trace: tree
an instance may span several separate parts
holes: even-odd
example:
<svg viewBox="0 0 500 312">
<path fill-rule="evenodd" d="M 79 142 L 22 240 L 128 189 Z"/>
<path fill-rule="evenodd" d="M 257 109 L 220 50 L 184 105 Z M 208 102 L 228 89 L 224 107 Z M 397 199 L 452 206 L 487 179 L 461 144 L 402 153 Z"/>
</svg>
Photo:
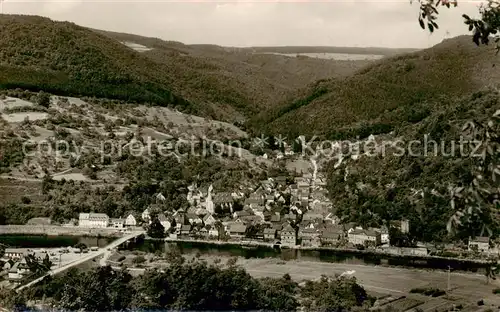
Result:
<svg viewBox="0 0 500 312">
<path fill-rule="evenodd" d="M 259 224 L 251 224 L 246 228 L 245 233 L 245 237 L 250 238 L 255 238 L 255 237 L 258 233 L 260 231 L 261 227 Z"/>
<path fill-rule="evenodd" d="M 500 110 L 497 110 L 491 118 L 482 123 L 478 122 L 468 122 L 463 128 L 463 135 L 471 142 L 481 142 L 479 149 L 475 155 L 470 156 L 473 161 L 472 172 L 473 179 L 469 184 L 462 186 L 456 186 L 452 185 L 447 188 L 450 195 L 450 205 L 454 213 L 449 220 L 447 228 L 450 233 L 461 231 L 465 237 L 483 236 L 487 233 L 489 237 L 493 233 L 492 228 L 495 222 L 493 221 L 492 212 L 500 207 L 500 203 L 498 199 L 500 196 L 499 182 L 500 174 L 500 135 Z"/>
<path fill-rule="evenodd" d="M 42 91 L 38 94 L 37 100 L 37 104 L 44 107 L 48 108 L 50 105 L 50 100 L 51 102 L 50 96 L 49 94 Z"/>
<path fill-rule="evenodd" d="M 409 233 L 407 234 L 403 233 L 397 228 L 391 226 L 390 228 L 389 226 L 389 236 L 390 244 L 391 246 L 402 247 L 414 247 L 415 245 L 414 240 Z"/>
<path fill-rule="evenodd" d="M 144 256 L 140 255 L 138 256 L 137 256 L 131 261 L 135 264 L 141 264 L 145 262 L 146 260 Z"/>
<path fill-rule="evenodd" d="M 54 295 L 54 299 L 58 300 L 58 307 L 65 310 L 108 311 L 124 310 L 129 304 L 133 296 L 131 281 L 132 277 L 127 272 L 116 272 L 108 266 L 105 267 L 100 267 L 89 272 L 71 271 L 65 275 L 54 281 L 54 283 L 59 284 Z"/>
<path fill-rule="evenodd" d="M 85 167 L 83 170 L 83 175 L 84 175 L 93 180 L 95 180 L 97 179 L 97 175 L 94 169 L 89 167 Z"/>
<path fill-rule="evenodd" d="M 350 311 L 355 307 L 363 306 L 367 302 L 369 302 L 369 298 L 363 287 L 356 283 L 356 279 L 348 277 L 329 278 L 324 276 L 318 281 L 307 281 L 305 286 L 302 290 L 302 297 L 309 300 L 310 304 L 310 310 L 319 311 Z"/>
<path fill-rule="evenodd" d="M 47 253 L 44 258 L 45 259 L 43 259 L 36 257 L 32 254 L 26 256 L 25 259 L 29 269 L 34 275 L 36 277 L 41 276 L 50 271 L 51 267 L 53 264 L 50 260 L 49 256 Z"/>
<path fill-rule="evenodd" d="M 75 244 L 73 247 L 73 248 L 77 248 L 83 250 L 88 248 L 86 244 L 80 242 L 80 243 Z"/>
<path fill-rule="evenodd" d="M 181 252 L 179 248 L 176 247 L 172 247 L 168 249 L 165 254 L 165 258 L 169 263 L 176 264 L 182 264 L 185 262 L 185 258 L 183 257 Z"/>
<path fill-rule="evenodd" d="M 173 262 L 161 271 L 150 270 L 134 278 L 127 273 L 114 271 L 108 266 L 85 271 L 73 269 L 61 276 L 49 277 L 21 295 L 29 295 L 31 301 L 46 297 L 51 298 L 59 309 L 67 310 L 102 311 L 146 310 L 211 311 L 257 310 L 262 311 L 295 311 L 303 299 L 312 303 L 309 307 L 319 311 L 350 311 L 357 307 L 364 308 L 369 301 L 363 288 L 356 283 L 355 279 L 337 278 L 332 280 L 325 278 L 318 282 L 309 281 L 302 290 L 287 274 L 280 278 L 255 279 L 242 268 L 235 266 L 225 268 L 215 265 L 209 265 L 203 261 L 195 260 L 191 262 Z M 11 292 L 4 296 L 0 293 L 0 301 L 12 300 Z"/>
<path fill-rule="evenodd" d="M 480 17 L 479 19 L 473 19 L 463 13 L 464 22 L 470 32 L 472 32 L 473 36 L 472 40 L 477 45 L 490 43 L 490 37 L 493 36 L 496 46 L 497 54 L 500 49 L 499 41 L 500 37 L 496 34 L 500 31 L 500 8 L 498 0 L 488 0 L 488 3 L 482 3 L 479 9 Z M 420 12 L 418 20 L 420 25 L 423 29 L 427 28 L 431 33 L 440 26 L 436 23 L 439 12 L 438 8 L 444 6 L 450 8 L 452 4 L 455 8 L 458 4 L 458 0 L 418 0 L 420 4 Z"/>
<path fill-rule="evenodd" d="M 496 263 L 494 262 L 489 264 L 485 267 L 485 271 L 486 283 L 489 284 L 490 280 L 490 279 L 495 280 L 496 280 L 496 276 L 498 273 L 499 268 L 498 268 Z"/>
<path fill-rule="evenodd" d="M 230 267 L 234 267 L 236 264 L 238 260 L 238 258 L 236 257 L 232 257 L 228 259 L 226 263 L 227 266 Z"/>
<path fill-rule="evenodd" d="M 166 237 L 165 230 L 164 226 L 161 223 L 156 215 L 152 215 L 151 218 L 151 222 L 147 227 L 147 234 L 152 238 L 156 238 L 161 239 Z"/>
<path fill-rule="evenodd" d="M 52 189 L 54 184 L 54 180 L 52 178 L 48 173 L 46 173 L 43 178 L 42 183 L 42 193 L 44 194 L 48 194 L 48 192 Z"/>
<path fill-rule="evenodd" d="M 298 138 L 292 142 L 292 149 L 294 153 L 301 153 L 303 149 L 303 142 Z"/>
</svg>

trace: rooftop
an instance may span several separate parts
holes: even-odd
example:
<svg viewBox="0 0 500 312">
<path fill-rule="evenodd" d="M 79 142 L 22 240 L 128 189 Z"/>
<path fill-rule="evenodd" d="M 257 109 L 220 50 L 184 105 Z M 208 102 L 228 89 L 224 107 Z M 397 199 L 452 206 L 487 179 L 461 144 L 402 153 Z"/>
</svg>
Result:
<svg viewBox="0 0 500 312">
<path fill-rule="evenodd" d="M 80 213 L 79 215 L 79 219 L 82 220 L 109 220 L 109 218 L 107 214 L 101 213 Z"/>
<path fill-rule="evenodd" d="M 182 225 L 181 230 L 182 231 L 190 231 L 191 229 L 191 225 L 189 224 L 185 224 L 187 225 Z"/>
<path fill-rule="evenodd" d="M 470 240 L 470 242 L 476 242 L 485 243 L 489 243 L 489 237 L 475 237 L 475 238 Z"/>
<path fill-rule="evenodd" d="M 371 230 L 359 229 L 355 229 L 349 234 L 354 235 L 359 235 L 374 236 L 378 236 L 376 235 L 380 233 L 375 232 L 377 231 Z"/>
<path fill-rule="evenodd" d="M 246 232 L 247 226 L 243 224 L 239 223 L 234 223 L 230 225 L 229 231 L 232 233 L 241 233 L 241 234 Z"/>
<path fill-rule="evenodd" d="M 277 230 L 274 228 L 268 228 L 264 229 L 264 234 L 275 234 Z"/>
<path fill-rule="evenodd" d="M 285 232 L 291 232 L 295 233 L 295 229 L 289 224 L 287 225 L 282 229 L 282 233 Z"/>
</svg>

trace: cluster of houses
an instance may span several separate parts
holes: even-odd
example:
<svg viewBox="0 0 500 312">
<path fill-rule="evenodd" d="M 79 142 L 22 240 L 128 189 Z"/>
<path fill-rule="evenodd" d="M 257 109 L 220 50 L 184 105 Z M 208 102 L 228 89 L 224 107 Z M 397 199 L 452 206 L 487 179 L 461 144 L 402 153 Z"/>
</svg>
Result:
<svg viewBox="0 0 500 312">
<path fill-rule="evenodd" d="M 255 239 L 291 247 L 297 246 L 312 247 L 330 246 L 335 247 L 357 246 L 374 247 L 389 244 L 389 231 L 387 227 L 365 229 L 350 223 L 344 224 L 332 213 L 333 206 L 327 195 L 325 178 L 315 172 L 296 177 L 280 176 L 261 181 L 250 191 L 214 192 L 212 185 L 203 189 L 195 184 L 188 187 L 187 201 L 190 207 L 172 212 L 162 210 L 162 204 L 166 199 L 161 193 L 156 195 L 156 203 L 148 207 L 141 213 L 131 212 L 122 218 L 110 218 L 104 213 L 80 213 L 78 226 L 86 228 L 118 228 L 137 227 L 150 223 L 152 214 L 156 216 L 168 235 L 173 238 L 188 238 L 223 240 L 234 240 Z M 488 253 L 489 238 L 477 238 L 469 241 L 469 249 Z M 403 233 L 409 233 L 409 223 L 407 219 L 391 223 Z"/>
<path fill-rule="evenodd" d="M 102 213 L 80 213 L 78 226 L 86 228 L 115 228 L 134 227 L 150 223 L 153 213 L 171 237 L 188 237 L 208 239 L 241 240 L 247 238 L 258 239 L 291 247 L 298 245 L 314 247 L 325 246 L 339 246 L 352 245 L 377 246 L 389 242 L 388 229 L 363 229 L 350 224 L 339 224 L 340 220 L 331 212 L 333 206 L 327 195 L 325 178 L 315 173 L 307 173 L 297 177 L 280 176 L 261 181 L 252 191 L 245 193 L 241 191 L 215 193 L 212 186 L 201 188 L 194 184 L 188 187 L 187 199 L 190 208 L 172 212 L 162 211 L 161 207 L 166 198 L 161 194 L 156 194 L 156 203 L 139 214 L 132 211 L 123 218 L 113 219 Z M 402 232 L 408 232 L 408 222 L 403 220 L 399 226 Z"/>
<path fill-rule="evenodd" d="M 31 271 L 25 256 L 32 255 L 36 257 L 42 258 L 46 255 L 39 252 L 36 252 L 31 249 L 25 248 L 6 248 L 3 256 L 0 260 L 1 269 L 0 271 L 0 275 L 4 280 L 8 280 L 12 285 L 19 285 L 22 281 L 28 277 L 33 274 Z"/>
<path fill-rule="evenodd" d="M 17 285 L 21 283 L 24 279 L 28 277 L 31 273 L 30 269 L 25 258 L 15 261 L 11 260 L 5 261 L 3 263 L 1 275 L 11 283 Z"/>
</svg>

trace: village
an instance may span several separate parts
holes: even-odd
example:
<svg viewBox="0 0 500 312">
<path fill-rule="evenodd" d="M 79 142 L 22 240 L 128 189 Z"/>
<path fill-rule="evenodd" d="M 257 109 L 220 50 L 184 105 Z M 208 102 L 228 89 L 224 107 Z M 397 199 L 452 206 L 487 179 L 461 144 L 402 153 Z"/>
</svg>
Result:
<svg viewBox="0 0 500 312">
<path fill-rule="evenodd" d="M 242 191 L 228 192 L 216 192 L 211 185 L 205 188 L 198 187 L 194 184 L 189 187 L 187 197 L 190 207 L 172 212 L 162 210 L 162 203 L 166 200 L 162 194 L 156 194 L 156 202 L 148 207 L 141 213 L 131 212 L 119 219 L 111 218 L 101 213 L 81 213 L 78 220 L 72 223 L 80 228 L 97 229 L 112 228 L 124 231 L 129 228 L 147 227 L 156 217 L 164 228 L 166 240 L 191 240 L 229 242 L 239 244 L 250 242 L 260 242 L 283 248 L 326 248 L 368 250 L 406 256 L 428 256 L 436 247 L 420 243 L 410 247 L 396 247 L 390 245 L 389 229 L 385 226 L 380 228 L 363 228 L 351 222 L 344 223 L 332 212 L 333 206 L 327 194 L 325 177 L 319 173 L 313 172 L 294 177 L 288 176 L 280 176 L 261 181 L 254 191 L 246 195 Z M 465 252 L 469 258 L 497 257 L 499 253 L 498 249 L 488 237 L 475 237 L 464 246 L 448 245 L 442 246 L 442 250 L 453 252 Z M 410 220 L 400 220 L 389 223 L 398 233 L 405 236 L 410 230 Z"/>
</svg>

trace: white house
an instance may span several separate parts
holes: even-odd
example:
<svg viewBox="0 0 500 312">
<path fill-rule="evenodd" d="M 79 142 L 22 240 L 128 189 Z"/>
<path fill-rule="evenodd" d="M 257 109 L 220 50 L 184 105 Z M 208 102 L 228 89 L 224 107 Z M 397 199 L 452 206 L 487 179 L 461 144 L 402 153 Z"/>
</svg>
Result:
<svg viewBox="0 0 500 312">
<path fill-rule="evenodd" d="M 111 218 L 109 224 L 110 227 L 119 228 L 123 228 L 125 220 L 120 218 Z"/>
<path fill-rule="evenodd" d="M 137 221 L 133 214 L 129 214 L 125 220 L 124 223 L 124 225 L 129 227 L 133 227 L 137 226 Z"/>
<path fill-rule="evenodd" d="M 142 220 L 145 222 L 149 222 L 150 220 L 150 212 L 148 208 L 146 208 L 143 212 L 141 216 Z"/>
<path fill-rule="evenodd" d="M 15 284 L 19 284 L 23 278 L 27 276 L 30 272 L 29 267 L 25 259 L 26 258 L 22 258 L 19 262 L 15 263 L 9 271 L 8 273 L 8 277 L 9 281 Z"/>
<path fill-rule="evenodd" d="M 324 222 L 334 224 L 332 225 L 336 225 L 340 223 L 340 219 L 333 213 L 329 213 L 325 216 L 324 221 Z"/>
<path fill-rule="evenodd" d="M 163 195 L 162 193 L 158 193 L 156 196 L 157 201 L 164 202 L 166 199 Z"/>
<path fill-rule="evenodd" d="M 198 216 L 195 214 L 187 214 L 186 217 L 191 225 L 195 224 L 199 224 L 203 223 L 203 219 Z"/>
<path fill-rule="evenodd" d="M 79 216 L 79 227 L 90 228 L 104 228 L 108 227 L 109 223 L 109 218 L 106 214 L 100 213 L 80 213 Z"/>
<path fill-rule="evenodd" d="M 384 244 L 389 243 L 390 239 L 389 234 L 389 232 L 386 226 L 384 226 L 380 229 L 381 237 L 381 243 Z"/>
<path fill-rule="evenodd" d="M 265 219 L 264 213 L 266 210 L 267 209 L 263 206 L 256 206 L 252 208 L 252 212 L 257 216 L 262 217 L 260 218 Z"/>
<path fill-rule="evenodd" d="M 386 226 L 382 226 L 381 228 L 372 228 L 372 227 L 367 230 L 372 231 L 380 233 L 380 242 L 381 244 L 385 244 L 390 242 L 389 232 Z"/>
<path fill-rule="evenodd" d="M 477 237 L 473 239 L 469 239 L 468 247 L 469 251 L 473 251 L 476 250 L 482 253 L 490 251 L 489 250 L 489 238 L 487 237 Z"/>
<path fill-rule="evenodd" d="M 4 253 L 4 257 L 10 259 L 19 259 L 23 258 L 28 255 L 34 253 L 31 249 L 23 248 L 6 248 Z"/>
<path fill-rule="evenodd" d="M 348 241 L 354 245 L 363 245 L 368 242 L 372 243 L 375 247 L 376 246 L 380 245 L 381 241 L 381 236 L 380 232 L 377 232 L 372 230 L 354 229 L 355 230 L 349 232 L 348 235 Z"/>
<path fill-rule="evenodd" d="M 217 228 L 216 227 L 212 227 L 208 232 L 208 236 L 211 237 L 217 237 L 219 236 L 219 232 Z"/>
<path fill-rule="evenodd" d="M 205 215 L 203 219 L 203 223 L 206 225 L 213 225 L 216 221 L 216 219 L 210 214 L 206 214 L 208 215 Z"/>
<path fill-rule="evenodd" d="M 295 229 L 289 224 L 284 228 L 283 228 L 280 235 L 281 241 L 281 245 L 284 246 L 292 247 L 296 245 L 297 241 L 297 237 Z"/>
</svg>

